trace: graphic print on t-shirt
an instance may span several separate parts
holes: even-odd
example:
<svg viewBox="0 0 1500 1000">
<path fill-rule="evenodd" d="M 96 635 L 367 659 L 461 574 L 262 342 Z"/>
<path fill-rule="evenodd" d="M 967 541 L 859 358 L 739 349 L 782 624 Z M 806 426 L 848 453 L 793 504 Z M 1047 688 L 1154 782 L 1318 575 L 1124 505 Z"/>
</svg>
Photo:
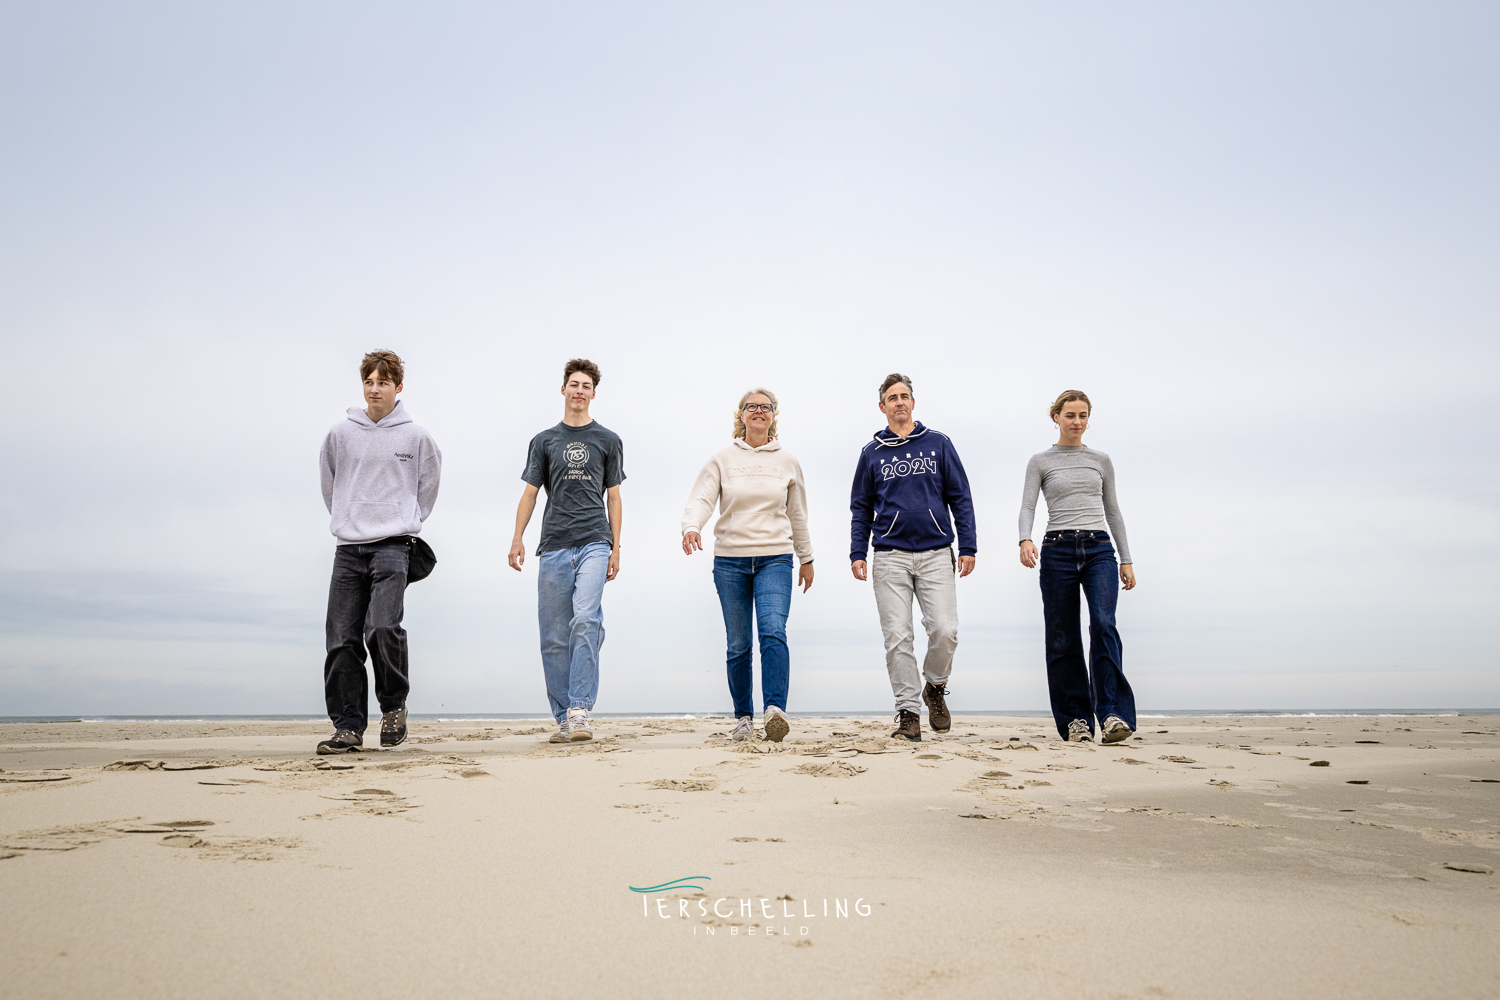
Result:
<svg viewBox="0 0 1500 1000">
<path fill-rule="evenodd" d="M 589 451 L 585 443 L 574 441 L 567 444 L 564 450 L 564 457 L 568 466 L 565 476 L 570 479 L 589 479 L 586 468 L 589 458 Z"/>
</svg>

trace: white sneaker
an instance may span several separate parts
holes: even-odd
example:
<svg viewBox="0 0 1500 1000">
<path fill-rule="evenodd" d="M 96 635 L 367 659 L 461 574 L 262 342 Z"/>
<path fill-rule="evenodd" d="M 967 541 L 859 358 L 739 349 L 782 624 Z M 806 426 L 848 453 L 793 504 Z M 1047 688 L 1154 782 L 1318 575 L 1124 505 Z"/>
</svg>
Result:
<svg viewBox="0 0 1500 1000">
<path fill-rule="evenodd" d="M 786 715 L 781 709 L 775 706 L 767 706 L 764 711 L 763 720 L 766 739 L 773 742 L 781 742 L 789 732 L 790 726 Z"/>
<path fill-rule="evenodd" d="M 592 740 L 593 736 L 588 710 L 580 708 L 569 708 L 565 722 L 569 728 L 568 741 L 577 742 Z"/>
<path fill-rule="evenodd" d="M 1122 741 L 1130 737 L 1134 732 L 1132 728 L 1116 715 L 1110 715 L 1104 721 L 1101 727 L 1102 742 L 1108 744 Z"/>
<path fill-rule="evenodd" d="M 551 743 L 564 743 L 569 741 L 570 726 L 569 721 L 566 717 L 563 721 L 559 722 L 557 731 L 550 736 L 548 742 Z"/>
<path fill-rule="evenodd" d="M 1081 719 L 1074 719 L 1068 724 L 1067 742 L 1092 742 L 1091 729 L 1087 720 Z"/>
<path fill-rule="evenodd" d="M 740 717 L 730 735 L 731 740 L 738 742 L 739 741 L 752 740 L 755 736 L 754 726 L 752 717 Z"/>
</svg>

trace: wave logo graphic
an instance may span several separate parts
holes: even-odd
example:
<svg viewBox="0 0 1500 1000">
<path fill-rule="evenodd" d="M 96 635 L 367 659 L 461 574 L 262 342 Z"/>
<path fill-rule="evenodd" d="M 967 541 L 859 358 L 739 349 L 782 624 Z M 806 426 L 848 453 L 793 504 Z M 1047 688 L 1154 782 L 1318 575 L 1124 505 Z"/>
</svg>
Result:
<svg viewBox="0 0 1500 1000">
<path fill-rule="evenodd" d="M 629 887 L 631 892 L 642 893 L 668 892 L 678 889 L 692 889 L 702 891 L 705 887 L 699 883 L 699 879 L 704 882 L 711 881 L 711 876 L 689 876 L 651 887 Z"/>
</svg>

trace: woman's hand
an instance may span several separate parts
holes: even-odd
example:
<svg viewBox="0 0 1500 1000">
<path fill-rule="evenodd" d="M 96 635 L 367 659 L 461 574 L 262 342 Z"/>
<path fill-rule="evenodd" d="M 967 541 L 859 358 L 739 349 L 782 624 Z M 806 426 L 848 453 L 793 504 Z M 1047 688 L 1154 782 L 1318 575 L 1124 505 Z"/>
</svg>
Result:
<svg viewBox="0 0 1500 1000">
<path fill-rule="evenodd" d="M 1021 542 L 1019 556 L 1022 565 L 1028 568 L 1036 568 L 1038 561 L 1038 551 L 1036 545 L 1029 539 Z"/>
<path fill-rule="evenodd" d="M 810 562 L 801 565 L 799 572 L 799 580 L 802 585 L 802 591 L 805 593 L 812 585 L 814 577 L 814 571 L 813 564 Z"/>
<path fill-rule="evenodd" d="M 1119 569 L 1121 582 L 1124 590 L 1128 591 L 1134 589 L 1136 585 L 1136 580 L 1132 564 L 1123 564 Z"/>
<path fill-rule="evenodd" d="M 702 549 L 701 537 L 698 532 L 690 531 L 683 535 L 682 546 L 683 550 L 686 555 L 690 555 L 695 551 Z"/>
</svg>

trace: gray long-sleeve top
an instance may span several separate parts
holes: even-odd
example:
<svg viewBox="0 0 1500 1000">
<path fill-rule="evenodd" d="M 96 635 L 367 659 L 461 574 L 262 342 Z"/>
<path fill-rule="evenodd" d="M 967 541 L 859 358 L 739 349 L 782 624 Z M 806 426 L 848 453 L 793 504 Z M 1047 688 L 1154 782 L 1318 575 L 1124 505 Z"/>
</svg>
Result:
<svg viewBox="0 0 1500 1000">
<path fill-rule="evenodd" d="M 1084 446 L 1054 446 L 1034 456 L 1028 461 L 1019 520 L 1019 541 L 1031 539 L 1039 492 L 1045 496 L 1049 517 L 1046 530 L 1107 530 L 1113 539 L 1121 565 L 1132 563 L 1122 515 L 1117 502 L 1113 464 L 1107 454 Z"/>
</svg>

